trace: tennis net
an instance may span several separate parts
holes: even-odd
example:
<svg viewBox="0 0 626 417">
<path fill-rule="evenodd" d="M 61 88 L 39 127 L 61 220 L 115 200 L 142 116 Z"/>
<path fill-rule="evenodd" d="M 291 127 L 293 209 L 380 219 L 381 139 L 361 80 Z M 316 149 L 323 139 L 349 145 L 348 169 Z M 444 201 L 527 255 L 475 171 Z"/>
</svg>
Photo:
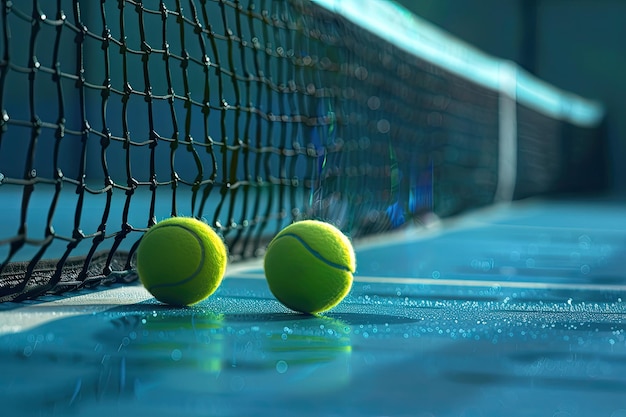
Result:
<svg viewBox="0 0 626 417">
<path fill-rule="evenodd" d="M 19 2 L 2 0 L 0 43 L 0 301 L 18 301 L 49 293 L 134 280 L 134 251 L 145 230 L 165 217 L 185 215 L 204 219 L 224 237 L 233 260 L 260 255 L 267 241 L 285 225 L 302 218 L 317 218 L 332 222 L 353 238 L 383 232 L 421 221 L 428 215 L 448 216 L 486 205 L 544 193 L 595 189 L 605 185 L 603 107 L 540 82 L 512 64 L 487 56 L 389 2 L 291 0 L 93 1 L 70 0 Z"/>
</svg>

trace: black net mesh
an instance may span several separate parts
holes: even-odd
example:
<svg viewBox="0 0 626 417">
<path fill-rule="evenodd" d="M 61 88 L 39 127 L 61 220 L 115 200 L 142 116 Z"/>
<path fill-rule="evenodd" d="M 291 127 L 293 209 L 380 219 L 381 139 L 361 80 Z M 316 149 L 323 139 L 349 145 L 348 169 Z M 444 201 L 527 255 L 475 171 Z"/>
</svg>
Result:
<svg viewBox="0 0 626 417">
<path fill-rule="evenodd" d="M 162 218 L 182 215 L 203 218 L 223 236 L 234 260 L 259 255 L 270 237 L 291 221 L 317 217 L 333 223 L 353 237 L 390 230 L 420 220 L 427 212 L 445 216 L 493 203 L 498 185 L 499 165 L 500 93 L 404 51 L 338 14 L 305 0 L 99 1 L 70 0 L 17 2 L 3 0 L 0 40 L 0 202 L 0 301 L 17 300 L 104 283 L 134 280 L 133 253 L 144 231 Z M 595 126 L 578 127 L 518 105 L 518 168 L 516 198 L 546 192 L 598 187 L 603 175 L 579 175 L 580 167 L 597 158 L 602 130 Z"/>
</svg>

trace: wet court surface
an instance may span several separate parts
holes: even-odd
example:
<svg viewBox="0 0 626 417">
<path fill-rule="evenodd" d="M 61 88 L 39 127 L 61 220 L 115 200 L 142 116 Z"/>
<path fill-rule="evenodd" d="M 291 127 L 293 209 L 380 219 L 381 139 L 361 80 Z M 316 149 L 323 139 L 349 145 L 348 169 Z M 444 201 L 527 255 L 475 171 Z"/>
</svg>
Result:
<svg viewBox="0 0 626 417">
<path fill-rule="evenodd" d="M 626 417 L 626 211 L 620 201 L 532 201 L 476 213 L 425 231 L 405 231 L 357 244 L 358 269 L 352 292 L 337 308 L 319 318 L 291 313 L 274 300 L 264 280 L 260 263 L 234 265 L 216 295 L 193 308 L 175 309 L 158 304 L 139 286 L 120 287 L 20 304 L 0 304 L 0 398 L 7 416 L 79 415 L 290 416 L 563 416 Z"/>
</svg>

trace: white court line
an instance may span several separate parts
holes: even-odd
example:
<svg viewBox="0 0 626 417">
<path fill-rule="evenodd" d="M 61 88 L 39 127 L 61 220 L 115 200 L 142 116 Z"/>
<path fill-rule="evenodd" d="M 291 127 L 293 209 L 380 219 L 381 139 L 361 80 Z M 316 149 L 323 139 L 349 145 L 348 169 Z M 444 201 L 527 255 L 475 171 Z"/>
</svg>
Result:
<svg viewBox="0 0 626 417">
<path fill-rule="evenodd" d="M 385 283 L 442 286 L 488 287 L 516 288 L 535 289 L 562 290 L 580 290 L 603 291 L 626 291 L 626 285 L 592 284 L 566 283 L 554 283 L 519 281 L 476 280 L 448 279 L 417 278 L 397 277 L 374 277 L 356 276 L 354 282 Z"/>
<path fill-rule="evenodd" d="M 592 284 L 588 283 L 584 284 L 574 283 L 550 283 L 540 282 L 518 281 L 478 280 L 448 279 L 419 278 L 407 277 L 390 277 L 358 276 L 354 276 L 354 282 L 384 284 L 397 284 L 438 286 L 477 287 L 492 287 L 511 288 L 534 289 L 557 290 L 574 290 L 626 292 L 626 285 Z M 266 279 L 262 273 L 249 273 L 241 272 L 236 275 L 230 276 L 228 278 L 243 279 Z"/>
</svg>

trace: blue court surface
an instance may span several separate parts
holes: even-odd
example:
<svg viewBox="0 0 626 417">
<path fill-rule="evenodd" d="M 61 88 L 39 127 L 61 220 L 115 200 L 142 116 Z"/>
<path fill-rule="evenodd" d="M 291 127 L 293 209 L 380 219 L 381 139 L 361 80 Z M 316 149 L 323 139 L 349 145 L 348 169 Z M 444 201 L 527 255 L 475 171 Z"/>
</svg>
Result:
<svg viewBox="0 0 626 417">
<path fill-rule="evenodd" d="M 0 398 L 3 416 L 322 416 L 397 417 L 473 416 L 625 417 L 626 411 L 626 212 L 622 201 L 595 199 L 591 200 L 530 200 L 505 206 L 497 206 L 423 228 L 409 229 L 356 243 L 358 268 L 351 294 L 336 308 L 321 317 L 290 313 L 273 298 L 264 279 L 261 261 L 232 264 L 222 286 L 211 298 L 191 308 L 176 309 L 160 305 L 139 285 L 110 287 L 21 303 L 0 303 Z"/>
</svg>

